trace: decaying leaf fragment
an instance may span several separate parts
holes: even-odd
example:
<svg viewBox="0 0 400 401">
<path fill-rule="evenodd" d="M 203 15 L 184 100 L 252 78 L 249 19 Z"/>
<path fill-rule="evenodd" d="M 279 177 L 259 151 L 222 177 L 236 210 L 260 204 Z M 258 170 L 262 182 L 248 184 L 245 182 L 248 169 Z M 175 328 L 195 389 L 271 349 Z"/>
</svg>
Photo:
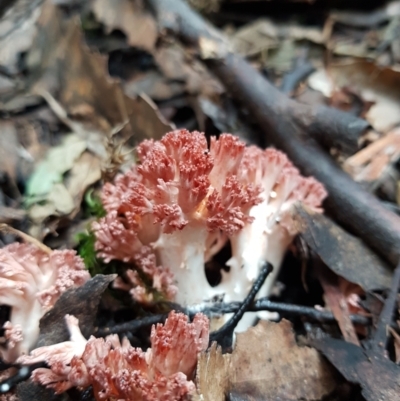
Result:
<svg viewBox="0 0 400 401">
<path fill-rule="evenodd" d="M 141 0 L 95 0 L 91 6 L 97 20 L 103 23 L 106 27 L 108 33 L 115 29 L 119 29 L 125 33 L 127 37 L 128 44 L 133 47 L 143 48 L 150 51 L 154 49 L 158 34 L 155 20 L 149 13 L 145 11 Z"/>
<path fill-rule="evenodd" d="M 217 346 L 217 342 L 213 342 L 210 348 L 206 351 L 201 353 L 198 361 L 197 370 L 197 388 L 203 401 L 224 401 L 226 397 L 226 393 L 229 385 L 229 378 L 230 354 L 222 354 L 221 347 Z"/>
<path fill-rule="evenodd" d="M 366 291 L 380 290 L 390 288 L 392 273 L 391 268 L 378 256 L 358 238 L 351 235 L 327 217 L 323 215 L 312 214 L 308 212 L 303 208 L 298 208 L 297 218 L 301 227 L 301 234 L 307 244 L 333 272 L 351 282 L 359 285 Z"/>
<path fill-rule="evenodd" d="M 313 345 L 323 353 L 348 381 L 360 384 L 362 388 L 362 393 L 366 400 L 371 401 L 383 400 L 386 401 L 398 401 L 400 396 L 400 367 L 380 354 L 370 355 L 362 348 L 350 343 L 331 338 L 320 339 L 313 341 Z"/>
<path fill-rule="evenodd" d="M 231 356 L 230 389 L 230 394 L 251 395 L 256 400 L 273 400 L 277 399 L 290 400 L 318 400 L 332 391 L 335 386 L 335 379 L 329 365 L 316 350 L 308 347 L 299 347 L 296 343 L 292 327 L 289 321 L 283 320 L 279 323 L 260 321 L 257 326 L 250 328 L 247 332 L 238 334 L 236 346 Z"/>
<path fill-rule="evenodd" d="M 324 266 L 319 266 L 317 273 L 320 283 L 324 291 L 324 300 L 326 305 L 333 313 L 345 340 L 359 346 L 360 345 L 356 331 L 351 321 L 349 305 L 341 285 L 341 280 L 345 280 L 342 278 L 337 276 Z M 359 287 L 353 284 L 354 287 L 358 289 Z"/>
<path fill-rule="evenodd" d="M 112 280 L 115 280 L 115 275 L 97 275 L 82 286 L 78 288 L 69 290 L 63 293 L 55 305 L 40 321 L 40 334 L 38 343 L 38 347 L 50 345 L 69 340 L 69 333 L 65 324 L 65 314 L 72 314 L 79 319 L 82 334 L 87 338 L 93 333 L 95 320 L 96 315 L 101 296 Z M 29 381 L 21 383 L 17 387 L 17 393 L 20 401 L 26 401 L 39 400 L 43 401 L 66 400 L 71 400 L 66 395 L 55 396 L 53 391 L 44 388 Z"/>
</svg>

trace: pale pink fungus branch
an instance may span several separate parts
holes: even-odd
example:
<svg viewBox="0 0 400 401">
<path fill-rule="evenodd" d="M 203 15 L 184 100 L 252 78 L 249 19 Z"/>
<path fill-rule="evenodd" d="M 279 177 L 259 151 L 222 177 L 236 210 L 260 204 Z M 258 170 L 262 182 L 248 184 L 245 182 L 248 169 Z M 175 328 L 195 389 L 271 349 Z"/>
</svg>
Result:
<svg viewBox="0 0 400 401">
<path fill-rule="evenodd" d="M 231 236 L 232 256 L 226 263 L 230 268 L 229 272 L 222 271 L 223 277 L 219 288 L 224 289 L 225 301 L 241 301 L 247 294 L 258 275 L 263 262 L 268 261 L 275 267 L 256 297 L 268 296 L 278 273 L 284 256 L 288 247 L 298 232 L 298 228 L 293 219 L 295 211 L 295 205 L 299 203 L 317 213 L 322 212 L 321 204 L 327 194 L 323 186 L 312 177 L 307 178 L 303 177 L 282 152 L 275 149 L 262 150 L 252 145 L 246 149 L 240 170 L 246 181 L 250 178 L 255 184 L 262 188 L 261 196 L 262 201 L 251 208 L 249 215 L 253 218 L 253 222 L 235 235 Z M 238 331 L 246 329 L 251 322 L 251 313 L 238 325 Z"/>
<path fill-rule="evenodd" d="M 1 358 L 8 362 L 14 362 L 17 357 L 30 351 L 36 343 L 39 332 L 39 322 L 42 316 L 52 307 L 63 292 L 70 288 L 82 285 L 90 277 L 80 257 L 73 250 L 52 251 L 48 253 L 30 244 L 14 243 L 0 249 L 0 304 L 11 306 L 10 321 L 4 325 L 6 339 L 9 340 L 5 347 L 0 349 Z"/>
<path fill-rule="evenodd" d="M 96 400 L 174 401 L 182 401 L 189 400 L 191 395 L 195 392 L 195 385 L 190 379 L 193 375 L 197 362 L 198 354 L 206 349 L 208 345 L 209 327 L 208 319 L 203 315 L 197 314 L 192 323 L 188 323 L 186 316 L 172 311 L 164 325 L 153 326 L 151 336 L 151 347 L 145 352 L 138 348 L 133 348 L 125 338 L 121 344 L 117 336 L 109 336 L 105 339 L 97 339 L 92 337 L 86 342 L 83 350 L 78 336 L 70 341 L 52 346 L 39 349 L 30 357 L 20 357 L 19 363 L 37 363 L 39 355 L 50 365 L 50 369 L 44 368 L 35 369 L 31 379 L 54 390 L 58 393 L 62 393 L 72 387 L 85 388 L 92 386 Z M 79 327 L 73 323 L 73 330 Z M 65 347 L 68 351 L 60 352 Z M 74 348 L 75 352 L 68 352 Z"/>
</svg>

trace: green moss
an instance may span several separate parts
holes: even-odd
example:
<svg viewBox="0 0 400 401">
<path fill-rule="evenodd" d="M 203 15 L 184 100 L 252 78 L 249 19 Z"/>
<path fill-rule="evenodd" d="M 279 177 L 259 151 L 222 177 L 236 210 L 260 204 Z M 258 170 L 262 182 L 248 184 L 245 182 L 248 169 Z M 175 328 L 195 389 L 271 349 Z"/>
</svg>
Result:
<svg viewBox="0 0 400 401">
<path fill-rule="evenodd" d="M 106 212 L 103 206 L 100 198 L 98 195 L 94 193 L 93 189 L 89 189 L 86 193 L 84 198 L 86 213 L 89 217 L 95 217 L 100 218 L 106 216 Z"/>
</svg>

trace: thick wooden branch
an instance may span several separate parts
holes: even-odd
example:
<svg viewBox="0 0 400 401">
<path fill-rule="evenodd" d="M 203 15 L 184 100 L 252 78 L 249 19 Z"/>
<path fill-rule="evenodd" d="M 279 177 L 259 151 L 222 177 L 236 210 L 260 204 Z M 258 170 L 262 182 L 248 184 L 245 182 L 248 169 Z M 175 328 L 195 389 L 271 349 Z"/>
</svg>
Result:
<svg viewBox="0 0 400 401">
<path fill-rule="evenodd" d="M 161 27 L 173 31 L 183 39 L 198 46 L 203 57 L 212 71 L 216 74 L 235 100 L 247 109 L 249 116 L 257 123 L 269 142 L 286 152 L 290 158 L 302 171 L 305 175 L 312 175 L 324 184 L 329 193 L 325 206 L 334 217 L 356 234 L 395 266 L 400 258 L 400 217 L 384 208 L 377 198 L 364 190 L 336 165 L 330 157 L 310 135 L 319 140 L 323 138 L 329 146 L 350 138 L 358 137 L 353 133 L 362 131 L 369 125 L 362 120 L 343 112 L 321 106 L 314 109 L 290 99 L 271 84 L 255 69 L 241 57 L 229 51 L 229 43 L 225 38 L 182 0 L 148 0 L 156 13 Z M 212 58 L 204 57 L 211 54 Z"/>
</svg>

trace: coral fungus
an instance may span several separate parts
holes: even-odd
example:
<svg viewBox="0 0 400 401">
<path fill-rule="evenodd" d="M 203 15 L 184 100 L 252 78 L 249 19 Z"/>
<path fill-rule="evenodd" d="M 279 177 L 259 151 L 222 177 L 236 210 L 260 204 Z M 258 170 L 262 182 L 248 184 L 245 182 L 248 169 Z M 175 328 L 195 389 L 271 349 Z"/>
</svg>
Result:
<svg viewBox="0 0 400 401">
<path fill-rule="evenodd" d="M 203 314 L 197 314 L 192 323 L 188 323 L 186 315 L 172 311 L 164 324 L 153 326 L 150 339 L 151 347 L 145 352 L 138 348 L 133 348 L 125 338 L 121 343 L 115 334 L 104 339 L 91 337 L 82 348 L 82 340 L 78 333 L 79 329 L 77 320 L 70 316 L 66 317 L 71 336 L 71 341 L 37 349 L 29 356 L 24 356 L 19 359 L 20 363 L 35 363 L 41 360 L 47 362 L 50 368 L 37 368 L 32 375 L 33 380 L 56 390 L 57 393 L 61 393 L 74 386 L 80 388 L 92 386 L 96 400 L 175 401 L 189 400 L 196 387 L 191 380 L 196 366 L 198 354 L 208 347 L 208 320 Z"/>
<path fill-rule="evenodd" d="M 10 320 L 4 326 L 7 343 L 0 351 L 3 361 L 14 362 L 19 355 L 27 353 L 32 349 L 37 340 L 39 332 L 39 322 L 42 316 L 52 307 L 63 292 L 70 288 L 82 285 L 89 277 L 82 260 L 71 250 L 56 250 L 48 253 L 30 244 L 13 243 L 0 249 L 0 303 L 11 307 Z"/>
</svg>

